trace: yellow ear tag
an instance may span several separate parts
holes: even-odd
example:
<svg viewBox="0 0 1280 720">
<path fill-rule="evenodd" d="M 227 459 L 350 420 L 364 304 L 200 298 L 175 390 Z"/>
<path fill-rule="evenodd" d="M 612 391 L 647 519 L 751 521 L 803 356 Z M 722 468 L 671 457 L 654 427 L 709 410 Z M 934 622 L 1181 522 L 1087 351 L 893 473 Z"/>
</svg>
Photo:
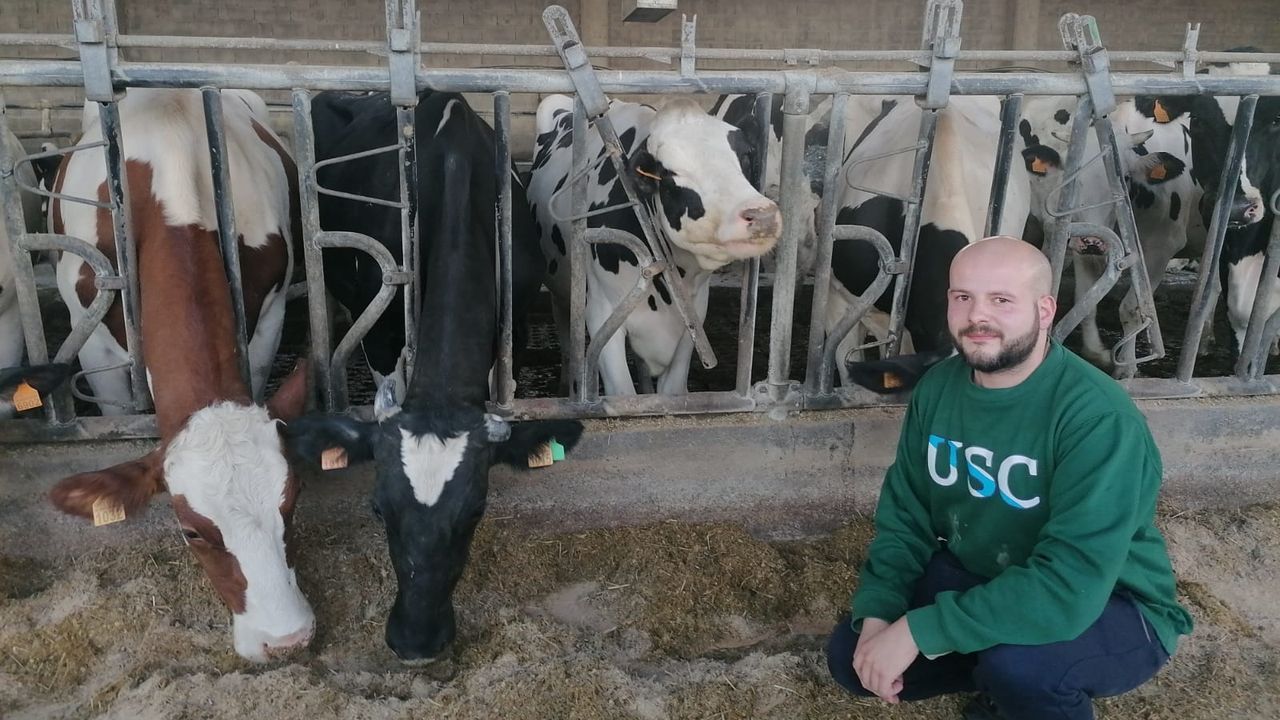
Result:
<svg viewBox="0 0 1280 720">
<path fill-rule="evenodd" d="M 536 446 L 528 455 L 528 466 L 531 468 L 538 468 L 550 466 L 554 463 L 554 456 L 552 447 L 549 442 L 543 442 Z"/>
<path fill-rule="evenodd" d="M 1154 102 L 1153 111 L 1153 116 L 1157 123 L 1165 124 L 1171 121 L 1171 118 L 1167 109 L 1157 100 Z"/>
<path fill-rule="evenodd" d="M 884 388 L 889 389 L 902 387 L 903 383 L 901 379 L 895 373 L 889 372 L 883 373 L 882 382 Z"/>
<path fill-rule="evenodd" d="M 1168 172 L 1166 167 L 1162 164 L 1155 165 L 1157 166 L 1152 167 L 1148 174 L 1148 178 L 1151 180 L 1156 181 L 1164 180 L 1167 176 Z"/>
<path fill-rule="evenodd" d="M 346 468 L 349 463 L 349 459 L 346 450 L 340 447 L 332 447 L 323 451 L 321 457 L 321 466 L 323 470 L 330 470 Z"/>
<path fill-rule="evenodd" d="M 111 524 L 125 520 L 126 516 L 123 506 L 113 498 L 104 496 L 95 500 L 92 506 L 93 518 L 93 523 L 95 527 Z"/>
<path fill-rule="evenodd" d="M 661 176 L 651 173 L 640 168 L 636 168 L 636 174 L 652 179 L 656 181 L 661 181 Z"/>
<path fill-rule="evenodd" d="M 1037 157 L 1033 159 L 1031 166 L 1031 172 L 1041 176 L 1047 174 L 1050 166 L 1046 161 L 1041 158 Z"/>
<path fill-rule="evenodd" d="M 41 407 L 43 402 L 39 392 L 27 383 L 23 381 L 15 390 L 12 400 L 16 410 L 23 411 L 35 408 Z"/>
</svg>

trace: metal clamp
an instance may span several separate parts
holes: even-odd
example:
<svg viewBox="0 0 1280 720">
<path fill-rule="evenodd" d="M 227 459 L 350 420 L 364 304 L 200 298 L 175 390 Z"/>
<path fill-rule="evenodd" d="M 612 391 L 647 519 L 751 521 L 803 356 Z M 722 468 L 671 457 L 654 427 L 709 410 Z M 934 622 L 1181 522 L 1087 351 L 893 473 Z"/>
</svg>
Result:
<svg viewBox="0 0 1280 720">
<path fill-rule="evenodd" d="M 1086 84 L 1093 106 L 1094 118 L 1101 118 L 1110 113 L 1117 105 L 1111 83 L 1109 59 L 1108 53 L 1102 44 L 1095 17 L 1088 15 L 1079 15 L 1075 13 L 1067 13 L 1060 18 L 1059 29 L 1065 50 L 1078 52 Z"/>
<path fill-rule="evenodd" d="M 420 57 L 420 17 L 415 5 L 415 0 L 387 0 L 385 5 L 387 33 L 388 61 L 390 76 L 390 99 L 393 104 L 402 107 L 414 107 L 417 103 L 416 74 Z"/>
<path fill-rule="evenodd" d="M 1200 29 L 1200 23 L 1187 23 L 1183 49 L 1183 59 L 1181 63 L 1183 77 L 1188 80 L 1193 80 L 1196 74 L 1199 57 L 1197 46 Z"/>
<path fill-rule="evenodd" d="M 955 64 L 961 45 L 960 28 L 964 2 L 960 0 L 930 0 L 927 7 L 921 48 L 932 53 L 927 90 L 922 107 L 940 110 L 948 104 L 951 82 L 954 74 Z"/>
<path fill-rule="evenodd" d="M 584 107 L 588 119 L 592 120 L 603 115 L 608 110 L 608 101 L 594 73 L 593 68 L 567 11 L 559 5 L 550 5 L 543 11 L 543 19 L 556 49 L 570 75 L 578 96 Z"/>
<path fill-rule="evenodd" d="M 114 0 L 73 0 L 74 26 L 74 35 L 78 47 L 83 74 L 86 99 L 98 102 L 110 102 L 116 98 L 112 82 L 112 69 L 117 59 L 116 37 L 117 33 Z"/>
</svg>

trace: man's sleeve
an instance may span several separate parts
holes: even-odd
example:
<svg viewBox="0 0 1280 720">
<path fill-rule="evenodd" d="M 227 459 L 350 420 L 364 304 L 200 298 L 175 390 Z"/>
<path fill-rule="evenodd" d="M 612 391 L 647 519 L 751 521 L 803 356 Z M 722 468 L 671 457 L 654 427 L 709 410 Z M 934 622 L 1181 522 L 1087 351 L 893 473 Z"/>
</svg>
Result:
<svg viewBox="0 0 1280 720">
<path fill-rule="evenodd" d="M 876 535 L 869 548 L 852 601 L 852 620 L 856 628 L 862 619 L 872 617 L 892 622 L 906 614 L 914 584 L 923 574 L 924 569 L 939 544 L 931 525 L 923 455 L 927 439 L 921 428 L 920 392 L 917 387 L 903 421 L 895 461 L 888 471 L 882 487 L 875 516 Z"/>
<path fill-rule="evenodd" d="M 1114 589 L 1138 525 L 1139 509 L 1151 477 L 1160 477 L 1159 459 L 1149 444 L 1149 434 L 1140 418 L 1117 414 L 1082 421 L 1064 435 L 1060 457 L 1046 498 L 1052 513 L 1040 532 L 1033 551 L 1024 564 L 1006 569 L 990 581 L 964 592 L 938 593 L 933 604 L 910 611 L 907 615 L 910 630 L 921 652 L 932 655 L 947 652 L 972 653 L 1000 644 L 1036 645 L 1075 639 L 1097 620 Z"/>
</svg>

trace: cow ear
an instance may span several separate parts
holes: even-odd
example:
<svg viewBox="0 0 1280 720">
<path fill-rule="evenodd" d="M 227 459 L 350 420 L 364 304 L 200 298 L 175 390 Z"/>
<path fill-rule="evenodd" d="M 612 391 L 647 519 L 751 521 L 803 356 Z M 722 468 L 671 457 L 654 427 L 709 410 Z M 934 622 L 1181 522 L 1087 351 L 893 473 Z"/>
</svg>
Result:
<svg viewBox="0 0 1280 720">
<path fill-rule="evenodd" d="M 374 397 L 374 416 L 379 423 L 401 412 L 401 408 L 397 399 L 398 389 L 398 383 L 394 377 L 387 377 L 380 384 Z"/>
<path fill-rule="evenodd" d="M 24 383 L 38 392 L 41 396 L 45 396 L 61 385 L 71 374 L 72 368 L 69 364 L 59 363 L 14 368 L 0 372 L 0 397 L 6 400 L 13 397 L 15 393 Z"/>
<path fill-rule="evenodd" d="M 882 360 L 845 363 L 849 377 L 855 384 L 881 394 L 888 394 L 904 392 L 913 389 L 928 369 L 948 355 L 939 351 L 891 357 Z"/>
<path fill-rule="evenodd" d="M 163 450 L 159 447 L 146 456 L 97 471 L 78 474 L 59 481 L 50 492 L 50 500 L 55 507 L 65 513 L 86 518 L 94 518 L 94 504 L 100 500 L 106 499 L 124 510 L 126 516 L 134 514 L 140 509 L 156 494 L 164 491 L 163 472 Z"/>
<path fill-rule="evenodd" d="M 638 190 L 643 193 L 649 195 L 657 193 L 664 169 L 660 162 L 647 150 L 647 145 L 642 145 L 629 159 L 628 168 L 635 181 Z"/>
<path fill-rule="evenodd" d="M 293 370 L 283 381 L 267 404 L 268 413 L 272 418 L 288 422 L 302 415 L 305 410 L 308 392 L 308 373 L 309 365 L 306 359 L 300 359 Z"/>
<path fill-rule="evenodd" d="M 1035 145 L 1024 149 L 1022 153 L 1027 171 L 1038 176 L 1045 176 L 1052 170 L 1061 168 L 1061 158 L 1057 151 L 1045 145 Z"/>
<path fill-rule="evenodd" d="M 309 463 L 331 469 L 367 461 L 373 458 L 374 435 L 378 427 L 378 423 L 361 421 L 347 416 L 316 413 L 303 416 L 289 423 L 285 429 L 286 442 L 293 455 Z"/>
<path fill-rule="evenodd" d="M 510 424 L 510 435 L 505 441 L 494 444 L 495 452 L 494 461 L 520 469 L 527 469 L 529 465 L 529 456 L 541 445 L 553 440 L 563 447 L 566 453 L 572 450 L 580 439 L 584 428 L 580 421 L 551 420 L 553 421 L 532 421 Z"/>
<path fill-rule="evenodd" d="M 1185 162 L 1172 154 L 1163 151 L 1146 155 L 1138 161 L 1138 169 L 1148 185 L 1158 185 L 1175 179 L 1182 175 L 1186 167 Z"/>
</svg>

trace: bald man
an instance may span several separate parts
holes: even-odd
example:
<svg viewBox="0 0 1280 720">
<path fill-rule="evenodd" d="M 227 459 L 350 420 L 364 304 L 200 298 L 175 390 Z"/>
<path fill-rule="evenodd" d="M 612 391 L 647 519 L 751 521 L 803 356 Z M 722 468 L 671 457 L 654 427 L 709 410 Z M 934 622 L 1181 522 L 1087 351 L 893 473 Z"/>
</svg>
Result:
<svg viewBox="0 0 1280 720">
<path fill-rule="evenodd" d="M 1093 718 L 1092 698 L 1122 694 L 1149 680 L 1168 660 L 1181 636 L 1191 632 L 1191 617 L 1176 601 L 1174 576 L 1162 536 L 1152 523 L 1162 472 L 1160 457 L 1143 417 L 1120 385 L 1048 337 L 1056 309 L 1049 263 L 1038 249 L 1016 238 L 997 235 L 966 246 L 952 261 L 948 294 L 948 328 L 958 354 L 933 366 L 915 387 L 902 427 L 896 459 L 886 476 L 876 514 L 876 532 L 852 600 L 852 615 L 836 625 L 827 650 L 832 676 L 849 691 L 894 703 L 958 692 L 980 692 L 964 710 L 965 718 Z"/>
</svg>

